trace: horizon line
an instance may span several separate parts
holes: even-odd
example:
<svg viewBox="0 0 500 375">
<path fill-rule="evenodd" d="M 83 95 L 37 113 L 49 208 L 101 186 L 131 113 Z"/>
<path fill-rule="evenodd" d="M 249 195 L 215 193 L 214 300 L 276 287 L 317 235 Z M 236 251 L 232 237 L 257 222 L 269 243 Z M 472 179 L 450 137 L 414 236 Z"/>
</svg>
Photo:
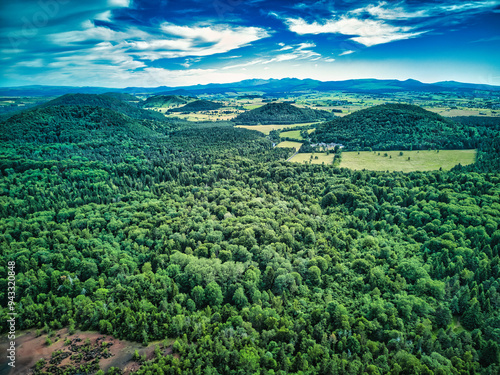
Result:
<svg viewBox="0 0 500 375">
<path fill-rule="evenodd" d="M 39 87 L 84 88 L 96 88 L 117 89 L 138 88 L 151 89 L 163 87 L 172 88 L 192 87 L 214 85 L 229 85 L 248 81 L 257 80 L 268 81 L 273 80 L 280 81 L 289 79 L 293 79 L 301 81 L 309 80 L 323 83 L 332 82 L 363 81 L 361 80 L 391 81 L 396 81 L 400 82 L 413 81 L 424 84 L 431 85 L 442 83 L 455 83 L 471 85 L 477 85 L 495 87 L 500 87 L 500 85 L 494 85 L 485 83 L 469 82 L 464 82 L 452 80 L 429 82 L 425 82 L 411 78 L 403 79 L 398 79 L 394 78 L 390 79 L 370 78 L 357 78 L 338 80 L 328 80 L 324 81 L 312 78 L 283 77 L 285 78 L 251 78 L 243 80 L 224 83 L 222 82 L 215 82 L 204 84 L 189 85 L 169 86 L 128 86 L 122 87 L 100 86 L 82 86 L 60 85 L 49 85 L 37 84 L 13 86 L 0 86 L 0 89 L 17 88 L 34 87 L 38 86 Z"/>
</svg>

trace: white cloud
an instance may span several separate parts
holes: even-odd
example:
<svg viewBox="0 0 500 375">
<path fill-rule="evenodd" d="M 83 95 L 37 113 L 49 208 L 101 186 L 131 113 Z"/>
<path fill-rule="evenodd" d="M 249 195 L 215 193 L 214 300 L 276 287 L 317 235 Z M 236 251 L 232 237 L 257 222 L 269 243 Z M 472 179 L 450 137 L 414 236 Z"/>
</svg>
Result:
<svg viewBox="0 0 500 375">
<path fill-rule="evenodd" d="M 47 39 L 58 45 L 69 46 L 73 44 L 92 40 L 113 42 L 114 50 L 123 52 L 138 58 L 154 61 L 163 58 L 173 58 L 193 56 L 208 56 L 223 53 L 246 46 L 257 40 L 271 36 L 268 32 L 262 28 L 250 27 L 210 26 L 199 27 L 179 26 L 169 23 L 165 23 L 160 26 L 160 33 L 153 34 L 134 28 L 130 28 L 124 31 L 117 31 L 88 22 L 83 25 L 84 29 L 48 35 Z"/>
<path fill-rule="evenodd" d="M 39 74 L 33 74 L 27 75 L 23 73 L 14 73 L 10 76 L 13 80 L 21 78 L 24 82 L 29 81 L 36 84 L 54 85 L 55 82 L 62 82 L 66 85 L 81 86 L 83 82 L 87 86 L 112 87 L 128 87 L 132 86 L 143 87 L 176 86 L 206 84 L 217 82 L 226 83 L 239 81 L 250 78 L 243 72 L 224 72 L 214 69 L 199 69 L 173 70 L 149 67 L 138 70 L 131 70 L 125 65 L 98 64 L 93 62 L 82 62 L 76 65 L 76 60 L 70 61 L 68 59 L 66 66 L 61 66 L 56 69 L 51 69 Z"/>
<path fill-rule="evenodd" d="M 299 50 L 303 50 L 308 48 L 312 48 L 316 47 L 316 44 L 312 43 L 300 43 L 298 47 L 296 48 Z"/>
<path fill-rule="evenodd" d="M 414 37 L 423 33 L 422 31 L 416 32 L 409 32 L 413 29 L 409 27 L 397 26 L 393 26 L 379 20 L 363 19 L 352 18 L 344 16 L 342 18 L 329 20 L 322 24 L 317 22 L 309 23 L 300 18 L 296 19 L 289 18 L 285 21 L 288 26 L 290 31 L 294 32 L 300 35 L 311 34 L 318 34 L 329 33 L 347 35 L 355 35 L 350 39 L 366 46 L 371 46 Z"/>
<path fill-rule="evenodd" d="M 198 62 L 202 59 L 200 58 L 189 58 L 184 61 L 186 62 L 179 64 L 187 68 L 189 67 L 194 63 Z"/>
<path fill-rule="evenodd" d="M 349 50 L 345 51 L 338 55 L 341 56 L 348 55 L 353 53 L 356 52 L 352 50 Z"/>
<path fill-rule="evenodd" d="M 108 2 L 110 6 L 123 7 L 129 7 L 130 5 L 130 0 L 108 0 Z"/>
<path fill-rule="evenodd" d="M 499 5 L 499 1 L 480 1 L 472 2 L 472 1 L 467 3 L 456 5 L 457 4 L 444 5 L 439 8 L 446 12 L 459 12 L 472 10 L 476 10 L 481 11 L 485 8 L 489 8 L 494 7 Z"/>
<path fill-rule="evenodd" d="M 44 66 L 44 63 L 42 59 L 40 58 L 37 59 L 24 61 L 17 62 L 15 65 L 17 67 L 34 67 L 39 68 Z"/>
<path fill-rule="evenodd" d="M 89 21 L 82 30 L 71 31 L 47 36 L 47 39 L 57 45 L 70 47 L 67 52 L 58 52 L 51 56 L 52 61 L 46 64 L 50 72 L 46 77 L 37 77 L 41 81 L 50 76 L 54 82 L 63 81 L 73 85 L 72 78 L 88 82 L 98 82 L 99 85 L 112 86 L 122 82 L 128 86 L 133 85 L 143 86 L 178 85 L 217 82 L 229 82 L 245 79 L 241 72 L 223 72 L 212 69 L 189 69 L 193 63 L 200 61 L 202 57 L 225 52 L 245 46 L 256 40 L 270 36 L 266 30 L 254 27 L 202 26 L 179 26 L 168 23 L 162 24 L 158 33 L 154 34 L 135 28 L 131 28 L 121 31 L 112 30 L 106 27 L 96 26 Z M 175 70 L 147 67 L 145 60 L 156 60 L 162 58 L 177 58 L 186 57 L 182 65 L 186 70 Z M 82 49 L 70 48 L 76 45 L 80 45 L 90 41 L 95 42 L 90 47 Z"/>
<path fill-rule="evenodd" d="M 268 60 L 262 62 L 262 64 L 267 64 L 276 62 L 280 62 L 298 59 L 300 56 L 300 55 L 292 53 L 288 53 L 290 54 L 282 54 Z"/>
<path fill-rule="evenodd" d="M 368 47 L 400 40 L 413 38 L 427 32 L 433 25 L 442 21 L 442 17 L 468 17 L 499 5 L 499 1 L 488 0 L 486 1 L 470 1 L 459 4 L 449 1 L 431 6 L 417 2 L 410 6 L 404 0 L 393 3 L 385 1 L 380 2 L 376 5 L 372 4 L 349 11 L 343 15 L 337 17 L 333 13 L 333 18 L 322 23 L 316 22 L 309 23 L 301 18 L 290 18 L 284 19 L 290 30 L 300 35 L 330 33 L 351 36 L 350 39 Z M 388 22 L 399 20 L 417 19 L 420 24 L 413 27 L 393 25 Z M 453 21 L 448 21 L 449 25 Z M 281 17 L 275 14 L 277 18 Z"/>
<path fill-rule="evenodd" d="M 363 36 L 351 38 L 354 41 L 364 45 L 368 47 L 380 44 L 383 44 L 395 41 L 409 39 L 422 34 L 424 32 L 415 32 L 417 33 L 403 34 L 389 34 L 383 35 L 367 36 Z"/>
<path fill-rule="evenodd" d="M 422 3 L 420 6 L 417 2 L 412 8 L 414 9 L 407 9 L 409 6 L 402 1 L 396 4 L 392 4 L 384 1 L 375 5 L 371 4 L 363 8 L 356 9 L 350 12 L 352 14 L 360 14 L 367 13 L 376 18 L 386 20 L 404 20 L 416 18 L 423 18 L 441 15 L 447 15 L 451 13 L 482 11 L 486 8 L 491 8 L 498 5 L 498 1 L 472 1 L 460 4 L 439 4 L 432 7 L 428 4 Z"/>
<path fill-rule="evenodd" d="M 396 7 L 389 5 L 392 8 L 387 8 L 387 2 L 382 2 L 377 5 L 369 5 L 365 8 L 357 9 L 351 13 L 358 14 L 366 12 L 375 17 L 380 19 L 389 20 L 395 20 L 415 18 L 425 17 L 428 16 L 428 9 L 423 9 L 412 11 L 407 11 L 402 7 Z"/>
<path fill-rule="evenodd" d="M 246 67 L 250 66 L 264 63 L 265 60 L 261 59 L 257 59 L 246 62 L 238 64 L 230 65 L 223 67 L 222 70 L 234 69 L 239 68 Z"/>
<path fill-rule="evenodd" d="M 102 13 L 97 14 L 94 18 L 96 20 L 104 21 L 108 21 L 108 23 L 111 19 L 111 11 L 109 10 Z"/>
<path fill-rule="evenodd" d="M 261 64 L 259 65 L 264 65 L 283 62 L 293 60 L 303 60 L 316 61 L 324 58 L 318 53 L 309 49 L 317 46 L 313 43 L 301 43 L 296 45 L 290 46 L 286 46 L 276 51 L 280 52 L 285 51 L 290 51 L 289 53 L 285 53 L 279 54 L 273 57 L 261 58 L 254 59 L 243 63 L 225 66 L 223 70 L 233 69 L 238 68 L 251 66 Z M 330 61 L 328 58 L 323 61 Z"/>
<path fill-rule="evenodd" d="M 198 56 L 204 56 L 223 53 L 249 45 L 253 42 L 270 36 L 269 32 L 264 29 L 256 27 L 240 27 L 218 26 L 219 27 L 206 26 L 202 27 L 198 26 L 193 27 L 183 26 L 179 26 L 168 23 L 163 23 L 161 29 L 166 37 L 181 37 L 183 41 L 187 42 L 187 45 L 166 53 L 168 55 L 174 55 L 174 57 L 193 55 Z"/>
</svg>

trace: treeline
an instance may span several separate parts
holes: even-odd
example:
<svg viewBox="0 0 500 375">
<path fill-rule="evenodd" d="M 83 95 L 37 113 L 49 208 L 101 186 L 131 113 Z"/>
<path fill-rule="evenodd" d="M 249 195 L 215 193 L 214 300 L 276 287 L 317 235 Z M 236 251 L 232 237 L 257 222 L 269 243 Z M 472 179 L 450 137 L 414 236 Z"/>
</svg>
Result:
<svg viewBox="0 0 500 375">
<path fill-rule="evenodd" d="M 284 164 L 284 150 L 272 149 L 264 138 L 243 129 L 203 127 L 176 131 L 164 139 L 117 144 L 105 143 L 2 146 L 0 193 L 1 301 L 5 307 L 7 262 L 16 261 L 19 329 L 37 328 L 49 331 L 64 327 L 97 330 L 121 338 L 145 342 L 175 337 L 174 356 L 159 357 L 145 364 L 139 373 L 191 374 L 284 373 L 324 374 L 393 373 L 418 374 L 427 373 L 494 374 L 499 372 L 500 313 L 500 179 L 497 173 L 450 172 L 400 173 L 354 172 L 329 166 Z"/>
<path fill-rule="evenodd" d="M 112 110 L 120 113 L 135 119 L 144 120 L 157 120 L 161 121 L 165 119 L 164 115 L 156 112 L 143 109 L 140 108 L 134 104 L 128 102 L 128 100 L 133 100 L 134 97 L 126 94 L 110 93 L 106 94 L 66 94 L 41 105 L 42 108 L 57 106 L 83 106 L 98 107 Z"/>
<path fill-rule="evenodd" d="M 198 112 L 203 111 L 216 110 L 222 107 L 223 107 L 223 105 L 219 103 L 211 101 L 205 100 L 197 100 L 192 102 L 191 102 L 181 107 L 175 108 L 170 109 L 169 112 Z"/>
</svg>

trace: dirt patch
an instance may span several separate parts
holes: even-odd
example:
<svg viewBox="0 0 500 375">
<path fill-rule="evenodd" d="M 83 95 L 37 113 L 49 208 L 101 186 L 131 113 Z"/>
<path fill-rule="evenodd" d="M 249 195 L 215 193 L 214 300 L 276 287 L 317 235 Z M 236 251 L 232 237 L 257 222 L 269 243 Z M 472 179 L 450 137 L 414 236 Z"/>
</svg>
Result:
<svg viewBox="0 0 500 375">
<path fill-rule="evenodd" d="M 140 360 L 135 362 L 132 358 L 136 350 L 142 359 L 150 360 L 154 358 L 156 344 L 160 347 L 162 355 L 172 355 L 172 349 L 171 342 L 168 342 L 168 346 L 164 346 L 162 342 L 154 342 L 145 347 L 138 343 L 116 339 L 109 335 L 104 335 L 97 332 L 84 332 L 78 331 L 69 336 L 67 329 L 61 329 L 50 337 L 52 344 L 47 346 L 47 334 L 37 336 L 35 331 L 26 331 L 16 337 L 16 368 L 2 369 L 2 375 L 29 374 L 36 374 L 37 361 L 39 370 L 54 372 L 58 368 L 59 370 L 84 367 L 91 373 L 95 373 L 100 369 L 106 371 L 112 367 L 117 367 L 123 370 L 125 375 L 138 370 L 141 366 Z M 2 347 L 6 345 L 6 339 L 1 340 Z"/>
</svg>

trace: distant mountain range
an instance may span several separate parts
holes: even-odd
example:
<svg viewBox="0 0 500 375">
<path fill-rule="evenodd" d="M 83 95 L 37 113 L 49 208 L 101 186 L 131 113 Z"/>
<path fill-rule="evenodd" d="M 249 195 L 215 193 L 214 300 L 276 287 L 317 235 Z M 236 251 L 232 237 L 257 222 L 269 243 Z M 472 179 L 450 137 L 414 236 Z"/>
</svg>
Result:
<svg viewBox="0 0 500 375">
<path fill-rule="evenodd" d="M 0 88 L 0 96 L 56 96 L 71 93 L 81 93 L 100 94 L 109 92 L 150 95 L 172 95 L 177 94 L 188 95 L 237 93 L 260 93 L 269 95 L 276 94 L 318 91 L 370 92 L 375 93 L 402 92 L 406 91 L 429 92 L 461 92 L 484 91 L 500 91 L 500 86 L 496 86 L 481 84 L 462 83 L 453 81 L 440 82 L 429 84 L 414 80 L 408 80 L 402 81 L 394 80 L 361 79 L 341 81 L 321 81 L 309 79 L 284 78 L 286 79 L 254 79 L 224 84 L 214 84 L 178 87 L 161 86 L 153 88 L 131 87 L 120 89 L 115 89 L 96 87 L 46 86 L 32 86 L 6 87 Z"/>
</svg>

